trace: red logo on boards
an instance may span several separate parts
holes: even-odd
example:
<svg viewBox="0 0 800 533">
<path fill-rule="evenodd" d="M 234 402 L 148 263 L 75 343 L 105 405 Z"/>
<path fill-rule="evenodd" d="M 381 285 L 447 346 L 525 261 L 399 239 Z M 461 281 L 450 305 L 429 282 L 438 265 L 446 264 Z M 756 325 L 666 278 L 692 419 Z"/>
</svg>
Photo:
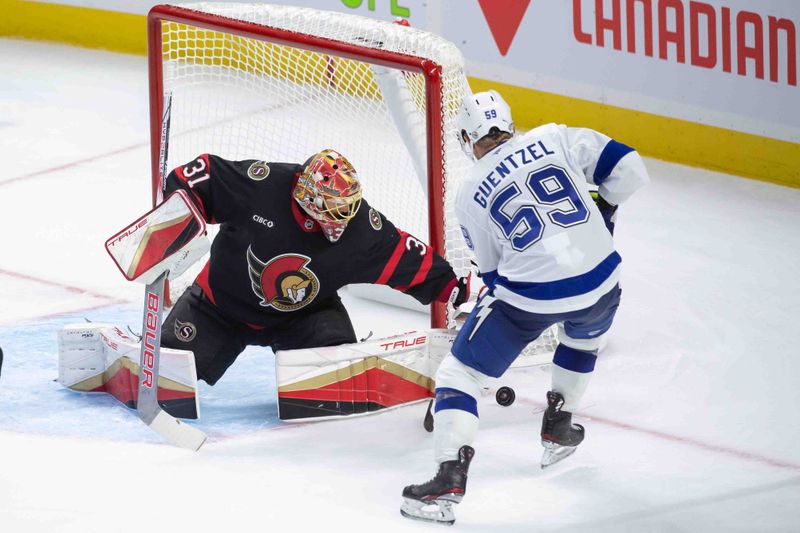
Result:
<svg viewBox="0 0 800 533">
<path fill-rule="evenodd" d="M 479 0 L 479 4 L 501 55 L 505 56 L 508 51 L 517 32 L 523 18 L 530 4 L 530 0 Z"/>
</svg>

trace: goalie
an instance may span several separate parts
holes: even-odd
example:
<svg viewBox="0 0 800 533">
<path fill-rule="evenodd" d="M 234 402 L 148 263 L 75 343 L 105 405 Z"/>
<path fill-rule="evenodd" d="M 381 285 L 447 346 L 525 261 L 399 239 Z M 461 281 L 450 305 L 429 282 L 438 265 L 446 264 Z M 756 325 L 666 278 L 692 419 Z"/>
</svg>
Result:
<svg viewBox="0 0 800 533">
<path fill-rule="evenodd" d="M 386 284 L 423 302 L 450 301 L 457 307 L 469 296 L 468 278 L 458 279 L 450 265 L 422 241 L 396 227 L 362 198 L 362 186 L 354 168 L 344 156 L 329 148 L 311 156 L 303 165 L 252 160 L 231 161 L 205 153 L 186 165 L 173 170 L 166 178 L 164 195 L 184 190 L 207 223 L 222 224 L 212 246 L 210 259 L 192 285 L 175 304 L 164 323 L 161 345 L 194 352 L 197 377 L 213 386 L 248 345 L 270 346 L 274 351 L 338 345 L 357 342 L 352 323 L 336 291 L 350 283 Z"/>
</svg>

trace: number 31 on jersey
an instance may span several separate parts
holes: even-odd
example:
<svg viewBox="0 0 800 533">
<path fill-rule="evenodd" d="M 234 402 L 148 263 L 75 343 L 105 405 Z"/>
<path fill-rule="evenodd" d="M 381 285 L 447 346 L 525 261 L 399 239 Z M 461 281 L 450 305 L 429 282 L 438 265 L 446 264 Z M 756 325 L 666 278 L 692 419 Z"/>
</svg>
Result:
<svg viewBox="0 0 800 533">
<path fill-rule="evenodd" d="M 191 163 L 188 164 L 182 168 L 183 175 L 189 187 L 192 188 L 197 184 L 210 179 L 210 174 L 207 172 L 208 168 L 207 160 L 205 156 L 201 156 Z"/>
</svg>

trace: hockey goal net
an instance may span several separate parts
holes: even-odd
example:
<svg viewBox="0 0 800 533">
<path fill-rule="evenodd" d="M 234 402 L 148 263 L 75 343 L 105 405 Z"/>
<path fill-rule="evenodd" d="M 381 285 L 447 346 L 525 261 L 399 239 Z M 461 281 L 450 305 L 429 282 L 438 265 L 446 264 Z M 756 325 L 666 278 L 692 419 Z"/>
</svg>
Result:
<svg viewBox="0 0 800 533">
<path fill-rule="evenodd" d="M 148 17 L 153 191 L 154 202 L 158 201 L 162 173 L 207 152 L 231 159 L 257 159 L 300 163 L 323 148 L 335 148 L 352 162 L 363 182 L 365 198 L 399 227 L 424 239 L 450 262 L 459 276 L 469 273 L 471 255 L 464 242 L 452 208 L 458 180 L 471 164 L 461 150 L 455 132 L 456 114 L 467 85 L 460 51 L 450 42 L 434 34 L 398 24 L 353 15 L 305 8 L 262 4 L 198 3 L 154 6 Z M 453 310 L 439 303 L 431 306 L 431 327 L 454 327 Z M 172 299 L 193 280 L 195 271 L 173 283 Z"/>
</svg>

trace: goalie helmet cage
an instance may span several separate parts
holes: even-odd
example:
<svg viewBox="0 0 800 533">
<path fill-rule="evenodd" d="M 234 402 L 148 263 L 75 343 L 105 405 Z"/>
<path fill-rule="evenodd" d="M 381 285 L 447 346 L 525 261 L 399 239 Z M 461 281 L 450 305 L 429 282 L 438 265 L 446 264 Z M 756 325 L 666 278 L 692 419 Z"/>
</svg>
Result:
<svg viewBox="0 0 800 533">
<path fill-rule="evenodd" d="M 466 85 L 461 54 L 452 43 L 434 34 L 388 22 L 348 14 L 277 5 L 221 3 L 202 3 L 181 5 L 156 5 L 148 14 L 152 181 L 154 203 L 158 201 L 163 171 L 191 161 L 202 153 L 213 153 L 229 159 L 258 159 L 299 163 L 323 148 L 335 148 L 352 161 L 363 181 L 366 199 L 399 227 L 422 238 L 451 263 L 459 276 L 470 271 L 469 254 L 452 210 L 456 181 L 470 165 L 455 136 L 455 119 Z M 452 326 L 450 305 L 433 303 L 430 324 L 434 327 Z"/>
</svg>

